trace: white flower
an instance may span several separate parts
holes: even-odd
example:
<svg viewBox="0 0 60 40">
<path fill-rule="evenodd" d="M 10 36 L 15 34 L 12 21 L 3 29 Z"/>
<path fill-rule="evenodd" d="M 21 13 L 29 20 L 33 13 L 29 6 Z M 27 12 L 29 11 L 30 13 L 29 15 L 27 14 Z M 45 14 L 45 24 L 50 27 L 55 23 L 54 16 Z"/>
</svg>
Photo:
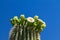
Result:
<svg viewBox="0 0 60 40">
<path fill-rule="evenodd" d="M 29 22 L 34 22 L 34 19 L 32 17 L 28 17 L 27 20 Z"/>
</svg>

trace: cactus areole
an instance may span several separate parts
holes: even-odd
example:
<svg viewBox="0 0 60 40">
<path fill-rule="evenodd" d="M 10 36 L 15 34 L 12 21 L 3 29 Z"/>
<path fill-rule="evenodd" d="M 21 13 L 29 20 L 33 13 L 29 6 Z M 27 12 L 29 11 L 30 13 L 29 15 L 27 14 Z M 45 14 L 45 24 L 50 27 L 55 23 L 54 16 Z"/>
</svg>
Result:
<svg viewBox="0 0 60 40">
<path fill-rule="evenodd" d="M 30 17 L 26 18 L 25 17 L 24 15 L 21 15 L 19 19 L 17 16 L 13 16 L 15 17 L 10 19 L 10 20 L 13 27 L 12 28 L 9 35 L 9 40 L 41 40 L 40 37 L 40 32 L 46 27 L 46 23 L 42 20 L 37 17 L 39 16 L 34 16 L 34 18 Z"/>
</svg>

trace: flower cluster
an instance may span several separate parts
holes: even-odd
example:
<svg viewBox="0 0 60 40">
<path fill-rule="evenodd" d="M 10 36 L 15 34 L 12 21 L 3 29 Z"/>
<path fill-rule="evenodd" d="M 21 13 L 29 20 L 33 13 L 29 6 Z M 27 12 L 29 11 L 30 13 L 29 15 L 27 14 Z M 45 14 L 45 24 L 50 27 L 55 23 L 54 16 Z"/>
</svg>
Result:
<svg viewBox="0 0 60 40">
<path fill-rule="evenodd" d="M 46 23 L 42 20 L 37 17 L 39 16 L 34 16 L 34 18 L 30 17 L 26 18 L 25 17 L 24 15 L 21 15 L 19 19 L 17 16 L 13 16 L 15 17 L 10 19 L 10 20 L 13 26 L 16 24 L 18 25 L 25 26 L 26 24 L 26 27 L 32 27 L 32 30 L 35 30 L 39 32 L 43 30 L 46 26 Z"/>
</svg>

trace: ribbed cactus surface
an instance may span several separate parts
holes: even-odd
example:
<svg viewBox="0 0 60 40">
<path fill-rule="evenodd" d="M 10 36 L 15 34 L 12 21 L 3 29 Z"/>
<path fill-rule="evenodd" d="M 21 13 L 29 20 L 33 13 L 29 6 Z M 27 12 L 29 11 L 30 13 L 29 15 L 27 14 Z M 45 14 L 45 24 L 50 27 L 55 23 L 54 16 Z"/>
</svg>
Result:
<svg viewBox="0 0 60 40">
<path fill-rule="evenodd" d="M 40 33 L 43 29 L 43 27 L 44 29 L 46 25 L 45 22 L 41 21 L 43 20 L 38 19 L 38 16 L 34 16 L 34 20 L 32 17 L 25 18 L 24 15 L 21 15 L 19 19 L 18 18 L 16 15 L 12 20 L 11 18 L 11 22 L 13 26 L 10 32 L 9 36 L 9 40 L 40 40 Z"/>
</svg>

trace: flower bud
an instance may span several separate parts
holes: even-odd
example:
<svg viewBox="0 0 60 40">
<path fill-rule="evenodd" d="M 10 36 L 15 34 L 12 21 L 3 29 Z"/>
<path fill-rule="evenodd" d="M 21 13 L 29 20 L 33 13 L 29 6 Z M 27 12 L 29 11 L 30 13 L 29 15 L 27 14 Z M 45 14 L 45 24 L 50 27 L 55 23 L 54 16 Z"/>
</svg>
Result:
<svg viewBox="0 0 60 40">
<path fill-rule="evenodd" d="M 45 28 L 46 26 L 45 22 L 44 24 L 41 25 L 42 28 Z"/>
<path fill-rule="evenodd" d="M 37 25 L 35 21 L 34 23 L 34 27 L 38 26 Z"/>
<path fill-rule="evenodd" d="M 37 20 L 38 20 L 38 16 L 34 16 L 34 19 Z"/>
<path fill-rule="evenodd" d="M 14 20 L 12 18 L 10 20 L 13 27 L 14 23 Z"/>
<path fill-rule="evenodd" d="M 24 17 L 26 16 L 22 15 L 20 16 L 21 20 L 24 20 L 26 18 Z"/>
<path fill-rule="evenodd" d="M 15 20 L 18 20 L 18 17 L 16 16 L 15 15 L 13 19 Z"/>
<path fill-rule="evenodd" d="M 38 22 L 40 25 L 44 24 L 43 20 L 39 19 L 38 18 Z"/>
</svg>

